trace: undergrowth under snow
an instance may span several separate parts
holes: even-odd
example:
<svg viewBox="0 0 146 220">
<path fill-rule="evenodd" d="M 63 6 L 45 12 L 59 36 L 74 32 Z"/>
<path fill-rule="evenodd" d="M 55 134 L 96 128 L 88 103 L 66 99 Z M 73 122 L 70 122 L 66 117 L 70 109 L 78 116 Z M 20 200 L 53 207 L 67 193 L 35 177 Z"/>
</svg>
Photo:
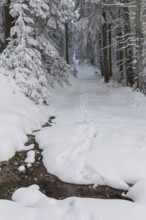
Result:
<svg viewBox="0 0 146 220">
<path fill-rule="evenodd" d="M 26 134 L 30 134 L 33 130 L 40 129 L 44 123 L 48 120 L 49 114 L 44 108 L 46 108 L 44 106 L 40 107 L 35 105 L 27 98 L 22 94 L 20 92 L 18 88 L 13 80 L 13 77 L 10 72 L 6 72 L 0 75 L 0 161 L 2 161 L 10 159 L 14 155 L 16 151 L 26 150 L 30 149 L 24 145 L 27 141 L 28 138 L 27 138 Z"/>
</svg>

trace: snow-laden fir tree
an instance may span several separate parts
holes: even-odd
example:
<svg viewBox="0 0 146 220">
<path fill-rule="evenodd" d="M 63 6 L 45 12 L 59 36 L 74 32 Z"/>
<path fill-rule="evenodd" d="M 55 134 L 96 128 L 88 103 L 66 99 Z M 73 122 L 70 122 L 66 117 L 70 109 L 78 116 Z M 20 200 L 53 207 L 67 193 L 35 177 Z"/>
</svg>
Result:
<svg viewBox="0 0 146 220">
<path fill-rule="evenodd" d="M 49 74 L 53 77 L 54 81 L 58 81 L 62 86 L 64 82 L 68 82 L 68 68 L 65 61 L 65 36 L 65 23 L 69 21 L 70 22 L 72 18 L 72 14 L 71 12 L 72 8 L 72 4 L 69 4 L 70 1 L 67 2 L 63 1 L 56 0 L 52 1 L 47 1 L 48 0 L 45 1 L 48 6 L 47 16 L 46 17 L 45 22 L 40 19 L 40 15 L 39 17 L 35 17 L 35 21 L 36 25 L 35 26 L 36 38 L 39 43 L 39 50 L 41 51 L 43 58 L 44 64 L 47 69 Z M 71 48 L 70 46 L 70 52 L 71 50 L 72 46 Z"/>
<path fill-rule="evenodd" d="M 10 0 L 10 13 L 14 20 L 14 25 L 11 29 L 10 39 L 8 45 L 4 51 L 1 56 L 1 60 L 0 65 L 14 72 L 14 77 L 17 83 L 20 87 L 23 92 L 30 98 L 37 103 L 48 103 L 48 89 L 53 86 L 54 81 L 58 81 L 62 86 L 64 82 L 68 82 L 68 68 L 65 61 L 65 30 L 65 23 L 67 19 L 71 15 L 70 10 L 71 10 L 70 6 L 67 2 L 63 3 L 58 0 Z"/>
<path fill-rule="evenodd" d="M 33 26 L 34 22 L 30 15 L 30 10 L 28 6 L 28 1 L 22 0 L 12 1 L 10 8 L 10 15 L 14 18 L 15 24 L 13 28 L 12 26 L 11 33 L 11 38 L 9 44 L 2 54 L 1 59 L 1 66 L 2 66 L 10 70 L 14 71 L 14 78 L 24 94 L 37 103 L 48 103 L 48 86 L 45 68 L 43 66 L 41 54 L 36 48 L 37 48 L 38 43 L 35 39 L 34 30 Z"/>
</svg>

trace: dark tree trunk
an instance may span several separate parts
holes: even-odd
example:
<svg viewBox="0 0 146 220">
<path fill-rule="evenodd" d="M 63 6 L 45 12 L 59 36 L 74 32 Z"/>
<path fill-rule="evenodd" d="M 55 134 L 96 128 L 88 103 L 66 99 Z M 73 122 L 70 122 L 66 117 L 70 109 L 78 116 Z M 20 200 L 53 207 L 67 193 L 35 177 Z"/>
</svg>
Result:
<svg viewBox="0 0 146 220">
<path fill-rule="evenodd" d="M 123 64 L 124 66 L 124 61 L 123 46 L 123 39 L 122 35 L 123 37 L 122 28 L 120 25 L 117 29 L 117 63 L 119 74 L 120 75 L 119 82 L 121 83 L 124 77 L 124 67 Z"/>
<path fill-rule="evenodd" d="M 69 24 L 65 23 L 65 38 L 66 44 L 65 42 L 66 48 L 66 61 L 68 65 L 69 63 L 69 48 L 68 35 L 68 25 Z"/>
<path fill-rule="evenodd" d="M 104 75 L 104 80 L 107 84 L 109 81 L 110 76 L 109 69 L 108 54 L 108 48 L 107 37 L 107 33 L 108 27 L 106 21 L 106 14 L 107 13 L 103 12 L 103 17 L 105 21 L 105 23 L 103 25 L 103 59 Z"/>
<path fill-rule="evenodd" d="M 100 33 L 99 36 L 99 41 L 100 55 L 100 65 L 101 71 L 101 75 L 104 76 L 104 72 L 103 61 L 103 46 L 102 37 L 102 33 Z"/>
<path fill-rule="evenodd" d="M 136 57 L 137 61 L 136 65 L 136 69 L 137 85 L 137 89 L 138 87 L 141 91 L 143 90 L 142 73 L 142 41 L 141 24 L 141 14 L 142 4 L 142 0 L 136 0 L 136 46 L 137 50 L 136 53 L 137 51 Z"/>
<path fill-rule="evenodd" d="M 111 78 L 112 75 L 112 53 L 111 46 L 112 48 L 111 44 L 112 46 L 112 41 L 111 28 L 111 24 L 109 24 L 108 27 L 109 37 L 108 35 L 109 41 L 109 49 L 108 53 L 109 61 L 108 59 L 109 63 L 109 72 Z"/>
<path fill-rule="evenodd" d="M 9 10 L 10 4 L 10 0 L 8 0 L 8 2 L 6 6 L 5 7 L 5 48 L 8 44 L 10 36 L 10 32 L 12 25 L 13 19 L 9 13 L 10 8 Z"/>
<path fill-rule="evenodd" d="M 125 21 L 124 28 L 124 35 L 126 36 L 124 40 L 126 42 L 125 45 L 125 56 L 126 62 L 125 60 L 126 67 L 127 81 L 127 85 L 129 86 L 133 86 L 134 82 L 134 74 L 132 60 L 133 62 L 133 49 L 131 45 L 131 41 L 130 38 L 131 34 L 130 21 L 130 14 L 129 9 L 130 8 L 126 7 L 124 9 L 124 23 Z"/>
</svg>

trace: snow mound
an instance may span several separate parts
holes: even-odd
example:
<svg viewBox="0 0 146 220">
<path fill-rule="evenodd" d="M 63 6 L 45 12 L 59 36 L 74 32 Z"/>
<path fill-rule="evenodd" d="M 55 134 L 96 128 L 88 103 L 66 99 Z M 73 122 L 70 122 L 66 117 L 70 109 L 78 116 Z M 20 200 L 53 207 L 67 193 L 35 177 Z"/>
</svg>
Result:
<svg viewBox="0 0 146 220">
<path fill-rule="evenodd" d="M 146 180 L 141 181 L 137 182 L 134 186 L 131 187 L 126 195 L 127 197 L 132 199 L 134 202 L 142 205 L 146 205 Z"/>
<path fill-rule="evenodd" d="M 43 114 L 43 108 L 36 106 L 28 99 L 22 94 L 20 92 L 13 79 L 13 77 L 10 72 L 5 72 L 5 74 L 1 74 L 0 77 L 0 161 L 2 161 L 10 159 L 15 153 L 17 151 L 25 150 L 29 150 L 29 148 L 24 145 L 27 141 L 27 137 L 26 134 L 29 134 L 34 130 L 40 129 L 44 123 L 45 123 L 49 116 L 48 114 Z"/>
<path fill-rule="evenodd" d="M 64 200 L 57 200 L 49 198 L 45 196 L 39 191 L 39 187 L 35 185 L 25 188 L 21 188 L 16 191 L 13 196 L 13 200 L 17 202 L 1 201 L 0 204 L 0 208 L 1 216 L 4 216 L 3 220 L 18 220 L 22 219 L 27 220 L 46 220 L 50 219 L 57 220 L 83 220 L 81 219 L 88 220 L 131 220 L 146 220 L 146 214 L 145 207 L 128 201 L 95 199 L 71 197 Z M 4 207 L 7 207 L 7 213 L 4 208 Z M 23 214 L 21 218 L 20 214 Z"/>
<path fill-rule="evenodd" d="M 46 197 L 47 198 L 44 194 L 39 191 L 39 186 L 35 185 L 32 185 L 32 186 L 25 188 L 27 187 L 24 187 L 19 189 L 13 194 L 12 199 L 12 200 L 25 206 L 32 207 L 36 206 L 39 202 L 43 200 L 46 201 Z"/>
</svg>

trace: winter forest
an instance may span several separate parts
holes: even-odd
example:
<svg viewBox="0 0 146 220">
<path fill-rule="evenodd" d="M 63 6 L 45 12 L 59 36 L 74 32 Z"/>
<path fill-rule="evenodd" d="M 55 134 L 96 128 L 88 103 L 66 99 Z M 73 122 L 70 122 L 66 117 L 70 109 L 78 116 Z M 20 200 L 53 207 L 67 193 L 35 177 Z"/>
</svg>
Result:
<svg viewBox="0 0 146 220">
<path fill-rule="evenodd" d="M 46 220 L 50 219 L 57 220 L 146 220 L 146 86 L 146 0 L 0 0 L 0 220 Z"/>
<path fill-rule="evenodd" d="M 111 79 L 119 82 L 124 86 L 129 86 L 134 87 L 145 93 L 146 74 L 145 46 L 145 11 L 145 0 L 125 1 L 103 1 L 98 0 L 92 1 L 76 0 L 64 1 L 66 0 L 58 1 L 37 0 L 31 1 L 10 1 L 2 0 L 0 10 L 0 28 L 1 32 L 0 35 L 1 67 L 14 72 L 14 77 L 16 82 L 24 93 L 27 96 L 37 103 L 44 103 L 49 104 L 47 93 L 49 87 L 53 87 L 54 81 L 58 81 L 61 85 L 64 82 L 68 83 L 68 68 L 66 64 L 73 65 L 73 58 L 76 54 L 76 58 L 82 62 L 89 61 L 92 65 L 96 66 L 100 69 L 106 83 Z"/>
</svg>

